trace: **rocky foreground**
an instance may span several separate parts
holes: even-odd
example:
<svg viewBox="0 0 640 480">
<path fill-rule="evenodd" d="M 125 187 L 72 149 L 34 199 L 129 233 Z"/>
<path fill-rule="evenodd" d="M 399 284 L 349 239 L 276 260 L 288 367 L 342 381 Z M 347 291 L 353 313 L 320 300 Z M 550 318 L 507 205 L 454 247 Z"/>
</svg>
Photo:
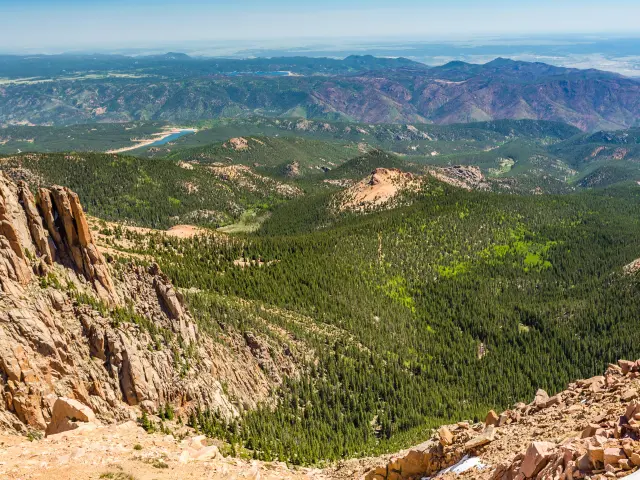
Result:
<svg viewBox="0 0 640 480">
<path fill-rule="evenodd" d="M 441 427 L 427 443 L 393 456 L 345 461 L 325 469 L 295 468 L 279 462 L 268 463 L 245 460 L 223 455 L 219 448 L 222 444 L 183 428 L 170 435 L 147 433 L 133 421 L 101 426 L 89 408 L 80 402 L 62 398 L 54 406 L 52 423 L 73 421 L 75 429 L 33 441 L 17 436 L 0 436 L 0 478 L 19 479 L 53 478 L 84 479 L 112 478 L 128 480 L 197 478 L 274 479 L 319 479 L 402 480 L 424 478 L 498 480 L 566 480 L 640 477 L 640 362 L 620 361 L 618 365 L 611 365 L 604 375 L 574 382 L 565 391 L 550 397 L 541 389 L 530 404 L 519 404 L 500 414 L 491 411 L 483 424 L 459 423 Z"/>
<path fill-rule="evenodd" d="M 389 459 L 382 465 L 368 471 L 365 475 L 366 480 L 416 479 L 438 475 L 443 478 L 458 478 L 492 480 L 557 480 L 623 478 L 638 472 L 633 478 L 640 477 L 640 404 L 638 400 L 640 385 L 640 362 L 621 361 L 616 365 L 610 365 L 604 376 L 599 376 L 573 383 L 563 392 L 551 397 L 540 389 L 531 404 L 520 403 L 500 414 L 490 411 L 484 424 L 472 425 L 466 422 L 441 427 L 429 442 Z M 445 470 L 453 466 L 452 472 Z"/>
</svg>

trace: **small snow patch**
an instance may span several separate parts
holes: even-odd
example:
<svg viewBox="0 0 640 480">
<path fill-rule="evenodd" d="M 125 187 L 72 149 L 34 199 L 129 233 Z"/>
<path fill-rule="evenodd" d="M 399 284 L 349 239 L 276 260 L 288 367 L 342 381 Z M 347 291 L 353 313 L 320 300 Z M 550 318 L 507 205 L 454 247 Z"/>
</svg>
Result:
<svg viewBox="0 0 640 480">
<path fill-rule="evenodd" d="M 442 470 L 437 474 L 433 477 L 425 477 L 421 480 L 429 480 L 438 478 L 448 473 L 460 474 L 465 472 L 473 468 L 477 468 L 479 470 L 486 468 L 488 466 L 481 462 L 479 457 L 470 457 L 466 454 L 459 462 L 452 466 Z"/>
</svg>

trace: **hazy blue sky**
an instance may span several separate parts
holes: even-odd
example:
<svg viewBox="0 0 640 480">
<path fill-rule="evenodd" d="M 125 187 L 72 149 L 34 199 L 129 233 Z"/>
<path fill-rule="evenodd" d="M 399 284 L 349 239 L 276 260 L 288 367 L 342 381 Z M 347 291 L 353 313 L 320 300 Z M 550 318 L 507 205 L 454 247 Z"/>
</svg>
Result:
<svg viewBox="0 0 640 480">
<path fill-rule="evenodd" d="M 224 1 L 208 0 L 0 0 L 0 17 L 2 21 L 2 49 L 42 48 L 67 47 L 80 49 L 95 46 L 144 46 L 188 41 L 361 36 L 370 38 L 396 36 L 432 38 L 470 37 L 477 35 L 556 33 L 640 33 L 640 0 L 634 0 L 407 0 L 382 1 L 378 0 L 238 0 Z"/>
</svg>

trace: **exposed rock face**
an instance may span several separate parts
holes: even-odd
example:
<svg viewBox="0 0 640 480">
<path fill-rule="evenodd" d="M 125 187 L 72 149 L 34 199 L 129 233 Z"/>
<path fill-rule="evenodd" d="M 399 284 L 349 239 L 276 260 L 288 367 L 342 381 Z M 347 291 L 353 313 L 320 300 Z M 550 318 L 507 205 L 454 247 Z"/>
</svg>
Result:
<svg viewBox="0 0 640 480">
<path fill-rule="evenodd" d="M 490 186 L 487 182 L 479 167 L 475 166 L 464 166 L 458 165 L 456 166 L 433 169 L 429 170 L 429 174 L 438 179 L 453 186 L 469 190 L 489 190 Z"/>
<path fill-rule="evenodd" d="M 103 258 L 93 241 L 86 218 L 77 195 L 65 187 L 53 186 L 51 190 L 43 189 L 39 190 L 40 209 L 43 214 L 47 228 L 56 245 L 57 251 L 63 262 L 70 259 L 77 271 L 82 273 L 88 281 L 92 282 L 100 298 L 112 304 L 117 304 L 119 299 Z"/>
<path fill-rule="evenodd" d="M 13 282 L 24 285 L 31 280 L 31 269 L 39 270 L 39 273 L 46 273 L 46 265 L 52 265 L 55 259 L 67 265 L 71 263 L 75 270 L 91 282 L 100 298 L 112 304 L 117 304 L 119 300 L 104 259 L 93 242 L 83 210 L 76 194 L 62 187 L 53 187 L 50 191 L 42 188 L 39 193 L 39 212 L 36 207 L 34 199 L 26 184 L 22 182 L 17 186 L 4 175 L 0 175 L 0 257 L 1 286 L 5 292 L 16 287 L 8 283 Z"/>
<path fill-rule="evenodd" d="M 378 208 L 383 206 L 387 207 L 391 207 L 395 206 L 394 201 L 403 193 L 417 190 L 421 184 L 421 179 L 413 174 L 392 168 L 377 168 L 372 172 L 370 177 L 365 179 L 350 187 L 340 194 L 338 210 L 346 210 L 361 211 Z"/>
<path fill-rule="evenodd" d="M 148 267 L 133 263 L 108 265 L 99 251 L 77 196 L 66 188 L 40 189 L 37 204 L 25 184 L 16 185 L 0 173 L 0 395 L 0 431 L 25 432 L 32 429 L 45 430 L 52 434 L 100 422 L 107 423 L 131 419 L 144 411 L 155 413 L 171 403 L 176 412 L 185 414 L 196 407 L 217 411 L 226 418 L 237 416 L 242 409 L 255 407 L 258 401 L 267 400 L 271 389 L 291 363 L 275 363 L 268 355 L 258 358 L 239 333 L 227 332 L 226 345 L 200 333 L 180 294 L 155 263 Z M 273 369 L 269 371 L 261 362 Z"/>
<path fill-rule="evenodd" d="M 285 166 L 284 175 L 288 178 L 296 178 L 300 176 L 301 174 L 299 161 L 295 161 Z"/>
</svg>

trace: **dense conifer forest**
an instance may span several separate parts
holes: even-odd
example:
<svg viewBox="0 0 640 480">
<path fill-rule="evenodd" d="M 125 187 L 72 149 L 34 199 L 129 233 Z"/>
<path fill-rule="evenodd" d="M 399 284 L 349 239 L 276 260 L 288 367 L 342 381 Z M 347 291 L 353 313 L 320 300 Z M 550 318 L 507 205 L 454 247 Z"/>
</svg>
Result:
<svg viewBox="0 0 640 480">
<path fill-rule="evenodd" d="M 305 350 L 304 365 L 270 394 L 272 401 L 229 424 L 216 412 L 199 410 L 186 421 L 204 433 L 227 440 L 235 448 L 248 448 L 256 458 L 306 464 L 390 451 L 425 440 L 431 428 L 452 421 L 483 418 L 489 408 L 506 408 L 518 401 L 529 401 L 538 387 L 555 393 L 573 380 L 601 372 L 609 361 L 640 356 L 637 328 L 640 296 L 639 276 L 625 274 L 622 268 L 640 256 L 640 189 L 637 184 L 637 131 L 579 135 L 574 128 L 546 122 L 492 122 L 470 126 L 368 127 L 372 142 L 362 146 L 346 124 L 292 123 L 266 123 L 273 137 L 246 137 L 247 149 L 230 147 L 228 141 L 189 146 L 197 135 L 145 157 L 94 153 L 25 153 L 0 158 L 0 169 L 33 187 L 62 183 L 78 193 L 87 212 L 101 219 L 161 229 L 184 223 L 216 228 L 253 218 L 254 225 L 225 231 L 252 232 L 229 235 L 219 233 L 183 240 L 155 234 L 131 235 L 133 253 L 150 254 L 183 292 L 201 330 L 216 338 L 229 328 L 244 334 L 274 335 L 274 328 L 298 350 Z M 405 191 L 394 209 L 347 213 L 336 207 L 339 190 L 369 177 L 374 169 L 384 166 L 423 176 L 428 169 L 453 165 L 480 165 L 486 191 L 466 191 L 427 175 L 416 190 Z M 414 154 L 392 153 L 374 147 L 395 144 Z M 277 137 L 279 130 L 306 128 L 306 134 Z M 296 176 L 287 167 L 296 160 L 300 170 Z M 107 129 L 121 142 L 122 131 Z M 213 140 L 215 132 L 198 133 Z"/>
<path fill-rule="evenodd" d="M 635 277 L 622 274 L 623 266 L 640 256 L 640 190 L 631 186 L 563 196 L 516 196 L 462 191 L 434 181 L 412 206 L 360 216 L 323 215 L 327 210 L 318 206 L 315 216 L 308 214 L 308 204 L 299 201 L 282 206 L 257 234 L 230 239 L 153 240 L 142 249 L 152 250 L 175 283 L 191 292 L 187 298 L 202 327 L 213 333 L 229 324 L 245 332 L 262 328 L 253 318 L 262 315 L 308 345 L 316 359 L 302 378 L 290 379 L 276 392 L 278 404 L 245 414 L 240 422 L 227 425 L 212 412 L 195 413 L 189 421 L 201 430 L 254 450 L 256 457 L 306 463 L 385 451 L 422 440 L 429 428 L 447 421 L 482 418 L 489 408 L 506 408 L 518 401 L 530 401 L 537 387 L 559 392 L 572 380 L 601 372 L 609 361 L 640 356 L 640 347 L 635 333 L 640 301 L 640 285 Z M 254 260 L 253 266 L 239 267 L 236 259 Z M 313 319 L 310 329 L 299 318 Z"/>
</svg>

